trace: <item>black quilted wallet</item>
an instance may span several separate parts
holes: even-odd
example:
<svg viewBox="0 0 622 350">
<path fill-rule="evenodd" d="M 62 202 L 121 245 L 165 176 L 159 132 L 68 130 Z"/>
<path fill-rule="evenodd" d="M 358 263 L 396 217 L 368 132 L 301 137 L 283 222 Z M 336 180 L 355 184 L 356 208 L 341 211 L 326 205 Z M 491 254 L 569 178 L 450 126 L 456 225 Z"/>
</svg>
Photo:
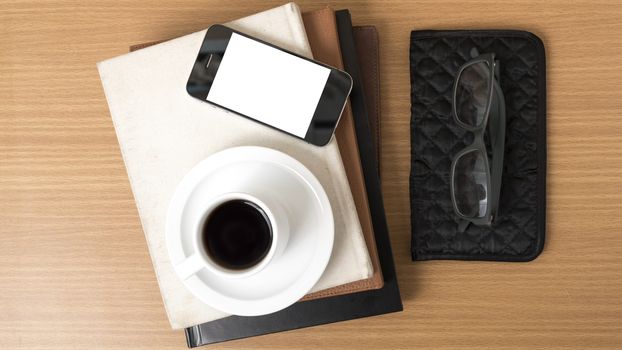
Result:
<svg viewBox="0 0 622 350">
<path fill-rule="evenodd" d="M 470 260 L 529 261 L 537 257 L 543 249 L 545 233 L 546 197 L 546 91 L 544 46 L 541 40 L 529 32 L 505 30 L 484 30 L 480 31 L 412 31 L 411 36 L 410 58 L 411 78 L 411 165 L 410 188 L 412 235 L 411 248 L 413 260 L 449 259 Z M 506 104 L 506 133 L 503 176 L 498 214 L 490 227 L 471 225 L 462 233 L 458 228 L 461 220 L 454 214 L 450 191 L 450 169 L 453 156 L 473 141 L 473 134 L 457 126 L 452 116 L 452 95 L 454 78 L 460 67 L 471 58 L 470 52 L 474 47 L 481 53 L 495 53 L 500 63 L 500 81 Z"/>
</svg>

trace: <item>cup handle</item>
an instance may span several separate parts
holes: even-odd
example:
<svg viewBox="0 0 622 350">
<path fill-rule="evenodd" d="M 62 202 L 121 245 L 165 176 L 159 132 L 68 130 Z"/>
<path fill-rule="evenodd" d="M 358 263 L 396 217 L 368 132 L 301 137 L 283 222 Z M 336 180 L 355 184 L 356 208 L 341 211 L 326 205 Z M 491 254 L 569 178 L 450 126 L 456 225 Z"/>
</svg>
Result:
<svg viewBox="0 0 622 350">
<path fill-rule="evenodd" d="M 181 279 L 185 280 L 192 276 L 202 269 L 205 266 L 203 261 L 199 254 L 194 254 L 189 257 L 185 260 L 178 264 L 174 267 L 176 272 Z"/>
</svg>

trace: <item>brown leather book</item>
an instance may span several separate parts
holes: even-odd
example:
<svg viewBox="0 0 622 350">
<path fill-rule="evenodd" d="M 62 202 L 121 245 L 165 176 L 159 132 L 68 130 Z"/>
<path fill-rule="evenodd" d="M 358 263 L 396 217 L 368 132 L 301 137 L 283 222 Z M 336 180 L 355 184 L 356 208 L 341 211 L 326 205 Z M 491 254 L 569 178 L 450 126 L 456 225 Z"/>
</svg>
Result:
<svg viewBox="0 0 622 350">
<path fill-rule="evenodd" d="M 374 272 L 370 278 L 345 284 L 306 295 L 302 300 L 308 300 L 380 288 L 384 285 L 378 256 L 365 185 L 360 162 L 360 156 L 350 106 L 346 105 L 336 132 L 337 141 L 351 189 L 367 247 L 369 252 Z M 377 34 L 373 25 L 363 27 L 355 27 L 355 38 L 361 66 L 364 91 L 368 106 L 371 127 L 377 151 L 376 155 L 379 161 L 379 135 L 378 48 Z M 334 12 L 330 7 L 324 9 L 303 13 L 303 19 L 312 51 L 315 59 L 337 68 L 343 68 L 338 36 Z M 162 42 L 158 41 L 130 46 L 130 51 L 138 50 Z"/>
<path fill-rule="evenodd" d="M 369 26 L 357 26 L 353 27 L 354 38 L 356 46 L 356 50 L 360 68 L 364 95 L 369 118 L 369 124 L 375 148 L 378 167 L 378 174 L 381 175 L 381 148 L 380 109 L 379 62 L 379 45 L 376 27 L 368 25 Z"/>
<path fill-rule="evenodd" d="M 309 294 L 302 299 L 306 300 L 372 289 L 381 288 L 383 284 L 383 280 L 374 235 L 366 188 L 361 166 L 357 140 L 351 108 L 348 103 L 345 108 L 335 134 L 348 179 L 364 236 L 373 267 L 374 273 L 370 278 L 345 284 L 325 290 Z M 330 8 L 325 8 L 320 10 L 303 13 L 303 19 L 314 58 L 336 68 L 343 69 L 343 65 L 334 11 Z"/>
</svg>

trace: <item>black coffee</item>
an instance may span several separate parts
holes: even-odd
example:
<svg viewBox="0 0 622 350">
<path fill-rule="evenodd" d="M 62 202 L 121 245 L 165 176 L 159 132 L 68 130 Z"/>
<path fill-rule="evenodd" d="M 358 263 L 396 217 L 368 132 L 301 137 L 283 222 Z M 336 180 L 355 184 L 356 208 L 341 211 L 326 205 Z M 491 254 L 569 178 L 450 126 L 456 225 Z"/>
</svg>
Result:
<svg viewBox="0 0 622 350">
<path fill-rule="evenodd" d="M 261 261 L 269 252 L 272 242 L 272 229 L 268 218 L 264 211 L 254 203 L 243 200 L 233 200 L 224 203 L 215 208 L 206 220 L 203 226 L 202 235 L 205 250 L 214 261 L 225 268 L 236 270 L 240 270 L 252 267 Z"/>
</svg>

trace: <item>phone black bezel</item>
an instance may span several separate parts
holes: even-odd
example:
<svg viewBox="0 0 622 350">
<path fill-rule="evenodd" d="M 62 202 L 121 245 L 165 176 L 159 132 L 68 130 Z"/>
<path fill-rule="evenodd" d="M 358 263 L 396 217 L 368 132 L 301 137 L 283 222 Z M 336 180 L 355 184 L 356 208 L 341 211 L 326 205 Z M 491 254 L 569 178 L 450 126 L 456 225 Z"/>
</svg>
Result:
<svg viewBox="0 0 622 350">
<path fill-rule="evenodd" d="M 318 146 L 324 146 L 331 140 L 352 88 L 352 79 L 348 73 L 317 61 L 312 60 L 261 40 L 222 25 L 213 25 L 208 28 L 186 86 L 186 90 L 191 96 L 222 108 L 262 124 Z M 230 39 L 233 33 L 246 37 L 287 53 L 330 69 L 330 73 L 306 134 L 304 138 L 291 134 L 273 125 L 267 124 L 251 117 L 217 104 L 206 99 L 218 70 L 218 64 L 224 55 Z"/>
</svg>

